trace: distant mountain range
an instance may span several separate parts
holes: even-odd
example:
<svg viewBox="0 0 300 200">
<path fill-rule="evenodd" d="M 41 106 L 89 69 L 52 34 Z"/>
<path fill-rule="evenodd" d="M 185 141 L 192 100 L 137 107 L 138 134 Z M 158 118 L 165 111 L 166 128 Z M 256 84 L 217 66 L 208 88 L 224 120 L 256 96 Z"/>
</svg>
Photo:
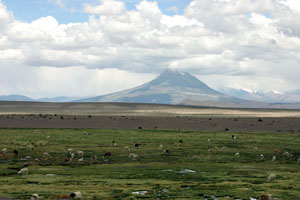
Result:
<svg viewBox="0 0 300 200">
<path fill-rule="evenodd" d="M 0 100 L 5 101 L 33 101 L 35 100 L 26 96 L 20 95 L 0 95 Z"/>
<path fill-rule="evenodd" d="M 15 94 L 17 95 L 0 95 L 0 100 L 3 101 L 24 101 L 41 102 L 69 102 L 77 100 L 80 97 L 68 97 L 64 96 L 51 98 L 45 98 L 35 99 L 25 96 Z"/>
<path fill-rule="evenodd" d="M 60 97 L 52 98 L 32 99 L 26 96 L 18 95 L 0 96 L 0 100 L 11 101 L 29 101 L 52 102 L 117 102 L 140 103 L 173 104 L 191 105 L 202 106 L 229 107 L 252 108 L 300 108 L 300 90 L 294 90 L 283 93 L 271 92 L 248 92 L 245 90 L 227 88 L 217 91 L 211 88 L 192 75 L 186 72 L 182 72 L 177 70 L 167 69 L 155 79 L 140 86 L 130 89 L 110 94 L 93 97 L 90 98 L 80 99 L 73 97 Z"/>
<path fill-rule="evenodd" d="M 269 103 L 293 103 L 300 102 L 300 89 L 296 90 L 292 90 L 285 92 L 281 93 L 274 91 L 266 91 L 268 92 L 263 91 L 259 91 L 249 92 L 245 90 L 241 89 L 225 88 L 224 88 L 220 90 L 220 91 L 228 95 L 235 97 L 239 97 L 239 98 L 248 100 L 264 102 Z"/>
</svg>

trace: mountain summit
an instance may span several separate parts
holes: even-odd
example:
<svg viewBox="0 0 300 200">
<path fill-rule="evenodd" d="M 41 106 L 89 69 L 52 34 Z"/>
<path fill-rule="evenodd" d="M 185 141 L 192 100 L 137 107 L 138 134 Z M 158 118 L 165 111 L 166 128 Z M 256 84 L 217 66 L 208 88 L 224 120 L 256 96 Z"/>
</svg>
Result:
<svg viewBox="0 0 300 200">
<path fill-rule="evenodd" d="M 163 85 L 173 87 L 179 87 L 184 88 L 182 87 L 191 88 L 201 88 L 210 89 L 208 86 L 195 77 L 186 72 L 178 71 L 180 70 L 171 69 L 167 69 L 155 79 L 150 82 L 149 83 L 149 84 L 154 85 Z"/>
<path fill-rule="evenodd" d="M 187 101 L 201 102 L 205 101 L 209 101 L 220 102 L 218 101 L 226 102 L 239 101 L 239 99 L 221 93 L 214 90 L 209 87 L 204 83 L 195 77 L 188 73 L 172 69 L 167 69 L 155 79 L 149 82 L 137 87 L 127 90 L 119 92 L 101 96 L 80 100 L 80 102 L 120 102 L 143 103 L 173 104 L 180 104 Z"/>
</svg>

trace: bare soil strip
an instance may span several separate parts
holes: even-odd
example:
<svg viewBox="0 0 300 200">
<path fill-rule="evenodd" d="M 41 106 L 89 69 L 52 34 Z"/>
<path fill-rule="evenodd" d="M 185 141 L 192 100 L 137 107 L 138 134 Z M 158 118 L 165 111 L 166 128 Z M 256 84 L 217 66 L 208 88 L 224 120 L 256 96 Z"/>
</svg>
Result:
<svg viewBox="0 0 300 200">
<path fill-rule="evenodd" d="M 217 132 L 223 131 L 238 132 L 300 132 L 300 110 L 253 109 L 238 109 L 216 108 L 185 106 L 146 104 L 120 103 L 48 103 L 26 102 L 0 102 L 0 128 L 83 128 L 106 129 L 161 129 L 184 130 L 210 131 Z"/>
<path fill-rule="evenodd" d="M 230 117 L 195 117 L 187 116 L 165 117 L 130 116 L 94 116 L 72 115 L 0 115 L 0 128 L 82 128 L 105 129 L 161 129 L 184 130 L 209 131 L 216 132 L 230 131 L 231 132 L 288 132 L 293 133 L 300 132 L 300 118 L 267 118 L 245 117 L 234 118 Z"/>
</svg>

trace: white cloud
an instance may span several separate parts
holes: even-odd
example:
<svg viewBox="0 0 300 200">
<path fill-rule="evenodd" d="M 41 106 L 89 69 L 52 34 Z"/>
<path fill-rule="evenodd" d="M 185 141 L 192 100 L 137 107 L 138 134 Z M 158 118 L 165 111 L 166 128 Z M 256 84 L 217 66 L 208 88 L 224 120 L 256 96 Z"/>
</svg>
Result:
<svg viewBox="0 0 300 200">
<path fill-rule="evenodd" d="M 273 23 L 275 22 L 273 20 L 269 18 L 264 15 L 256 13 L 251 13 L 250 22 L 254 23 L 255 24 L 261 25 Z"/>
<path fill-rule="evenodd" d="M 0 1 L 0 33 L 6 29 L 8 24 L 12 22 L 13 18 L 12 13 L 9 12 L 6 7 L 1 1 L 1 0 Z"/>
<path fill-rule="evenodd" d="M 0 94 L 18 90 L 31 95 L 35 93 L 53 95 L 82 95 L 95 95 L 123 89 L 148 80 L 166 68 L 171 67 L 181 69 L 208 77 L 220 77 L 215 79 L 203 79 L 213 83 L 214 87 L 229 86 L 237 87 L 239 80 L 242 87 L 255 90 L 260 87 L 265 90 L 279 90 L 299 87 L 300 81 L 297 76 L 300 72 L 300 25 L 298 21 L 300 14 L 295 7 L 298 1 L 286 0 L 193 0 L 182 15 L 167 16 L 159 8 L 157 2 L 142 1 L 136 5 L 136 9 L 128 10 L 123 2 L 116 0 L 102 0 L 96 5 L 84 4 L 84 11 L 91 14 L 88 21 L 84 23 L 59 24 L 55 18 L 50 16 L 41 18 L 30 23 L 22 22 L 15 19 L 0 0 Z M 117 76 L 117 80 L 109 81 L 103 77 Z M 109 87 L 105 81 L 114 86 Z M 17 76 L 12 73 L 18 71 Z M 22 78 L 21 73 L 26 74 Z"/>
<path fill-rule="evenodd" d="M 84 5 L 84 12 L 86 12 L 90 14 L 96 14 L 106 16 L 117 15 L 123 12 L 125 12 L 126 8 L 125 4 L 123 2 L 114 0 L 99 0 L 100 4 L 95 6 L 87 3 L 85 4 Z"/>
<path fill-rule="evenodd" d="M 17 59 L 18 60 L 23 59 L 24 56 L 23 55 L 21 51 L 17 49 L 6 49 L 4 50 L 0 50 L 0 60 L 13 60 Z"/>
<path fill-rule="evenodd" d="M 144 0 L 142 2 L 136 5 L 136 8 L 139 13 L 140 13 L 144 20 L 151 20 L 156 21 L 161 19 L 162 15 L 161 11 L 156 1 L 152 2 L 151 2 Z"/>
<path fill-rule="evenodd" d="M 300 13 L 300 2 L 297 0 L 282 0 L 281 3 L 289 7 L 289 9 L 293 10 L 292 11 L 296 13 Z"/>
</svg>

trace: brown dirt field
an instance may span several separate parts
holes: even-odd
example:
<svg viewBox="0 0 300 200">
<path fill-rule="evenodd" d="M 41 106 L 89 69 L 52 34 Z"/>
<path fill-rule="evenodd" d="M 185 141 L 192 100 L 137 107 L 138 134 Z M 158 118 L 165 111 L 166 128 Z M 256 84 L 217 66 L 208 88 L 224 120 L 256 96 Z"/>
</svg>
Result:
<svg viewBox="0 0 300 200">
<path fill-rule="evenodd" d="M 139 129 L 139 127 L 143 129 L 161 129 L 184 130 L 209 131 L 216 132 L 228 131 L 233 132 L 300 132 L 300 118 L 294 117 L 275 118 L 267 117 L 262 118 L 254 117 L 204 117 L 182 116 L 157 117 L 141 116 L 96 116 L 74 115 L 0 115 L 0 128 L 81 128 L 104 129 Z"/>
<path fill-rule="evenodd" d="M 10 102 L 0 101 L 0 128 L 81 128 L 104 129 L 138 129 L 139 127 L 143 129 L 161 129 L 209 131 L 218 132 L 222 131 L 239 132 L 300 132 L 300 110 L 253 109 L 241 109 L 219 108 L 185 106 L 146 104 L 120 103 L 50 103 L 28 102 Z"/>
</svg>

